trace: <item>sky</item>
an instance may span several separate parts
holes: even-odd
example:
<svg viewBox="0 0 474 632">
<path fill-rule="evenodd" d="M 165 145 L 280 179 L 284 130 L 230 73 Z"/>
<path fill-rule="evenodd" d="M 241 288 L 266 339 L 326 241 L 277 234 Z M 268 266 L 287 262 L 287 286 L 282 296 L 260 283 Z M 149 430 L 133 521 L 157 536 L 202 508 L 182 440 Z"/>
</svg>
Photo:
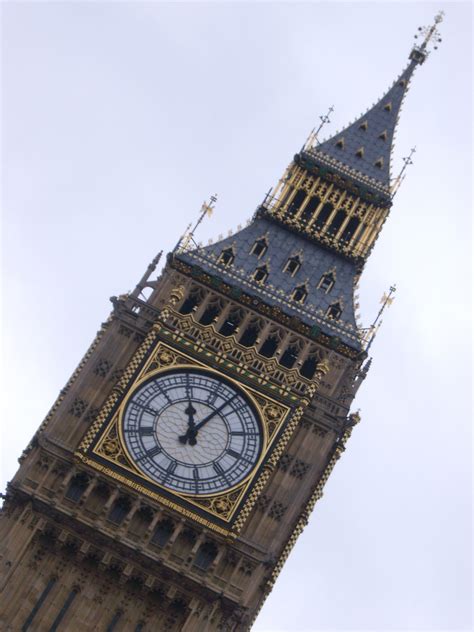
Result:
<svg viewBox="0 0 474 632">
<path fill-rule="evenodd" d="M 2 345 L 3 375 L 2 490 L 15 472 L 18 458 L 111 310 L 108 297 L 132 290 L 156 252 L 171 250 L 189 222 L 196 220 L 203 201 L 217 192 L 216 213 L 199 228 L 198 240 L 214 239 L 248 220 L 329 106 L 336 108 L 321 136 L 332 135 L 374 104 L 405 66 L 418 26 L 429 25 L 440 7 L 446 11 L 440 46 L 416 72 L 402 109 L 393 159 L 394 175 L 414 145 L 417 152 L 362 277 L 360 292 L 361 318 L 366 327 L 375 319 L 382 293 L 396 282 L 397 294 L 371 349 L 373 366 L 354 403 L 362 418 L 254 627 L 254 632 L 295 632 L 323 630 L 470 630 L 472 625 L 471 336 L 472 8 L 470 3 L 383 2 L 279 3 L 4 2 L 1 6 L 2 30 L 1 126 L 2 246 Z"/>
</svg>

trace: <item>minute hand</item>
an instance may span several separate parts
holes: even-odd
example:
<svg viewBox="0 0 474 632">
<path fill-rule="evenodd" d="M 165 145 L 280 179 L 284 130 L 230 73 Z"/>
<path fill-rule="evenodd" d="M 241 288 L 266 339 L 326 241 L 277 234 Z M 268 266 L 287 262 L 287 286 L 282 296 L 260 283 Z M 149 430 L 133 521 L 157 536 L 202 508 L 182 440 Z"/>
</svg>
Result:
<svg viewBox="0 0 474 632">
<path fill-rule="evenodd" d="M 237 397 L 237 394 L 235 394 L 227 401 L 207 416 L 195 426 L 194 431 L 196 432 L 201 428 L 216 415 L 222 411 L 225 407 Z"/>
</svg>

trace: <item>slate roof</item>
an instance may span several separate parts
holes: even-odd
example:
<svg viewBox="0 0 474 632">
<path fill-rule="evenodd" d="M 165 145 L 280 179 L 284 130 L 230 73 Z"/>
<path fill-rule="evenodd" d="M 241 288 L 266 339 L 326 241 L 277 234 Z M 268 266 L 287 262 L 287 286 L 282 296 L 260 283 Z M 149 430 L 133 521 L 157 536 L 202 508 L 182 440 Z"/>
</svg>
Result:
<svg viewBox="0 0 474 632">
<path fill-rule="evenodd" d="M 344 173 L 352 172 L 357 179 L 365 179 L 377 185 L 389 193 L 390 181 L 390 162 L 395 130 L 400 112 L 403 99 L 407 91 L 412 74 L 420 60 L 412 59 L 409 64 L 384 95 L 377 103 L 354 122 L 331 138 L 307 150 L 308 154 L 326 164 L 339 165 Z"/>
<path fill-rule="evenodd" d="M 357 349 L 362 349 L 354 314 L 353 297 L 354 284 L 357 273 L 355 264 L 288 230 L 284 227 L 266 218 L 256 218 L 250 225 L 235 234 L 212 245 L 178 254 L 179 259 L 193 265 L 198 265 L 209 273 L 220 277 L 230 284 L 239 287 L 244 291 L 259 297 L 268 304 L 278 306 L 290 316 L 298 316 L 304 322 L 310 325 L 318 325 L 323 332 L 333 336 L 337 336 L 344 342 Z M 330 271 L 335 272 L 335 284 L 329 293 L 317 288 L 322 275 Z M 298 254 L 301 260 L 301 266 L 294 276 L 283 270 L 289 257 Z M 296 287 L 306 283 L 308 294 L 305 304 L 301 304 L 291 299 L 292 292 Z M 343 311 L 339 320 L 324 317 L 328 307 L 339 300 Z M 269 274 L 264 284 L 257 283 L 251 278 L 256 268 L 266 264 Z M 223 250 L 232 246 L 235 257 L 232 265 L 225 266 L 217 261 Z M 264 255 L 259 258 L 251 252 L 254 243 L 262 237 L 266 238 L 268 247 Z"/>
</svg>

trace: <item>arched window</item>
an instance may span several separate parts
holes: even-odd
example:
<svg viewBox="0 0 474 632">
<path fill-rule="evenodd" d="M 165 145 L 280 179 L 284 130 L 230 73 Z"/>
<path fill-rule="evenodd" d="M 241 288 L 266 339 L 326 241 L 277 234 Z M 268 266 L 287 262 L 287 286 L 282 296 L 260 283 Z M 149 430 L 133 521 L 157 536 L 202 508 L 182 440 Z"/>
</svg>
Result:
<svg viewBox="0 0 474 632">
<path fill-rule="evenodd" d="M 85 504 L 86 509 L 94 513 L 98 513 L 102 510 L 110 495 L 110 491 L 108 487 L 103 483 L 98 483 L 93 489 Z"/>
<path fill-rule="evenodd" d="M 130 500 L 126 497 L 119 497 L 114 503 L 111 508 L 108 516 L 108 520 L 113 523 L 118 525 L 122 523 L 129 511 L 131 507 Z"/>
<path fill-rule="evenodd" d="M 208 325 L 215 321 L 215 320 L 221 311 L 221 306 L 219 301 L 214 299 L 214 300 L 209 302 L 206 308 L 200 318 L 199 322 L 204 325 Z"/>
<path fill-rule="evenodd" d="M 267 251 L 268 245 L 266 238 L 261 238 L 257 240 L 256 241 L 252 247 L 250 253 L 255 255 L 259 258 L 261 258 L 265 253 Z"/>
<path fill-rule="evenodd" d="M 226 319 L 222 325 L 219 333 L 225 336 L 229 336 L 235 333 L 239 324 L 243 318 L 243 312 L 239 309 L 232 309 L 229 313 Z"/>
<path fill-rule="evenodd" d="M 337 320 L 339 319 L 342 313 L 342 308 L 339 302 L 337 302 L 330 305 L 326 313 L 326 316 L 332 319 Z"/>
<path fill-rule="evenodd" d="M 259 353 L 265 357 L 269 358 L 273 356 L 278 348 L 279 342 L 279 337 L 275 334 L 271 334 L 273 335 L 268 336 L 260 348 Z"/>
<path fill-rule="evenodd" d="M 303 363 L 300 369 L 300 374 L 304 377 L 308 379 L 312 379 L 315 373 L 318 361 L 316 357 L 310 355 Z"/>
<path fill-rule="evenodd" d="M 235 257 L 233 250 L 231 247 L 230 247 L 223 250 L 218 260 L 218 263 L 222 264 L 223 266 L 227 267 L 233 264 Z"/>
<path fill-rule="evenodd" d="M 268 276 L 268 269 L 266 265 L 261 266 L 257 267 L 253 275 L 253 280 L 258 283 L 263 284 L 264 284 Z"/>
<path fill-rule="evenodd" d="M 194 561 L 194 565 L 199 568 L 203 570 L 207 570 L 211 565 L 217 555 L 218 550 L 216 545 L 210 542 L 206 542 L 200 545 L 198 550 Z"/>
<path fill-rule="evenodd" d="M 145 534 L 150 523 L 153 517 L 153 512 L 150 507 L 142 506 L 135 512 L 131 521 L 130 526 L 130 532 L 136 536 L 141 537 Z"/>
<path fill-rule="evenodd" d="M 296 362 L 299 352 L 298 348 L 294 345 L 290 345 L 284 352 L 279 359 L 279 364 L 287 368 L 292 368 Z"/>
<path fill-rule="evenodd" d="M 323 206 L 318 215 L 312 227 L 313 231 L 317 231 L 321 230 L 327 221 L 333 210 L 332 203 L 326 202 Z"/>
<path fill-rule="evenodd" d="M 174 525 L 172 521 L 168 519 L 164 519 L 157 523 L 151 542 L 157 546 L 164 547 L 173 533 L 174 531 Z"/>
<path fill-rule="evenodd" d="M 260 329 L 259 324 L 254 322 L 249 324 L 245 329 L 239 341 L 243 346 L 249 347 L 254 345 L 257 340 Z"/>
<path fill-rule="evenodd" d="M 321 278 L 317 287 L 322 290 L 327 294 L 332 288 L 334 286 L 335 280 L 334 274 L 332 272 L 328 272 L 324 274 L 323 274 Z"/>
<path fill-rule="evenodd" d="M 305 285 L 300 285 L 295 288 L 292 294 L 292 299 L 297 302 L 301 303 L 305 302 L 308 294 L 307 289 Z"/>
<path fill-rule="evenodd" d="M 331 236 L 335 236 L 341 227 L 347 216 L 346 212 L 342 209 L 337 212 L 330 225 L 326 233 Z"/>
<path fill-rule="evenodd" d="M 352 217 L 347 224 L 342 234 L 340 239 L 344 242 L 349 242 L 353 236 L 357 229 L 361 221 L 356 217 Z"/>
<path fill-rule="evenodd" d="M 295 215 L 299 209 L 306 198 L 306 192 L 300 188 L 296 193 L 293 199 L 290 203 L 286 213 L 287 216 L 291 217 Z"/>
<path fill-rule="evenodd" d="M 308 202 L 303 211 L 299 219 L 302 223 L 307 224 L 312 218 L 314 213 L 318 207 L 320 203 L 320 198 L 317 196 L 313 196 Z"/>
<path fill-rule="evenodd" d="M 69 485 L 65 495 L 65 497 L 73 502 L 78 502 L 86 489 L 90 480 L 88 476 L 84 473 L 79 473 L 74 476 L 69 483 Z"/>
<path fill-rule="evenodd" d="M 296 276 L 295 275 L 301 266 L 301 261 L 299 256 L 295 254 L 295 256 L 290 257 L 287 261 L 283 269 L 283 271 L 288 273 L 292 276 Z"/>
<path fill-rule="evenodd" d="M 184 301 L 181 306 L 179 310 L 180 314 L 188 314 L 195 310 L 196 307 L 201 303 L 202 299 L 202 294 L 201 289 L 195 288 L 190 291 L 188 297 Z"/>
</svg>

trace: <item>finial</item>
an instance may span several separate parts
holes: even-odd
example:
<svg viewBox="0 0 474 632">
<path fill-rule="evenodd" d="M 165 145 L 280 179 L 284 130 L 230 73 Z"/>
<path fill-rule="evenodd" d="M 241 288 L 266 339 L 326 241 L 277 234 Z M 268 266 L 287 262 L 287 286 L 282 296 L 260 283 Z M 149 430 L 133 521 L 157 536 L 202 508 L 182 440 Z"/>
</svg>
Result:
<svg viewBox="0 0 474 632">
<path fill-rule="evenodd" d="M 326 124 L 331 122 L 329 117 L 334 110 L 334 106 L 330 106 L 329 110 L 328 110 L 327 114 L 319 116 L 321 122 L 318 128 L 313 128 L 308 137 L 302 148 L 302 151 L 313 146 L 317 141 L 318 135 L 321 130 Z"/>
<path fill-rule="evenodd" d="M 217 201 L 217 194 L 210 196 L 210 202 L 203 202 L 201 209 L 201 213 L 196 223 L 192 229 L 191 228 L 192 224 L 189 224 L 183 236 L 179 240 L 175 247 L 173 252 L 175 252 L 179 249 L 182 251 L 187 249 L 191 241 L 192 241 L 195 247 L 199 247 L 196 243 L 193 238 L 196 230 L 206 215 L 211 216 L 214 210 L 214 205 Z"/>
<path fill-rule="evenodd" d="M 418 27 L 418 33 L 413 37 L 417 39 L 424 36 L 424 42 L 419 46 L 415 45 L 410 54 L 410 59 L 420 64 L 424 62 L 429 53 L 428 46 L 431 42 L 435 50 L 439 47 L 436 45 L 442 42 L 437 26 L 439 24 L 443 21 L 444 15 L 444 11 L 440 11 L 434 18 L 434 23 L 429 27 Z"/>
<path fill-rule="evenodd" d="M 394 197 L 406 175 L 405 172 L 409 165 L 413 164 L 412 156 L 416 151 L 416 146 L 411 148 L 409 156 L 402 158 L 404 164 L 399 174 L 395 179 L 393 184 L 391 188 L 391 194 L 392 198 Z"/>
<path fill-rule="evenodd" d="M 374 321 L 370 327 L 368 331 L 370 338 L 367 345 L 365 351 L 368 352 L 375 338 L 377 332 L 382 322 L 381 317 L 385 309 L 390 306 L 393 302 L 395 297 L 393 295 L 396 291 L 396 287 L 394 283 L 394 285 L 390 286 L 388 294 L 384 293 L 380 301 L 382 305 Z"/>
</svg>

